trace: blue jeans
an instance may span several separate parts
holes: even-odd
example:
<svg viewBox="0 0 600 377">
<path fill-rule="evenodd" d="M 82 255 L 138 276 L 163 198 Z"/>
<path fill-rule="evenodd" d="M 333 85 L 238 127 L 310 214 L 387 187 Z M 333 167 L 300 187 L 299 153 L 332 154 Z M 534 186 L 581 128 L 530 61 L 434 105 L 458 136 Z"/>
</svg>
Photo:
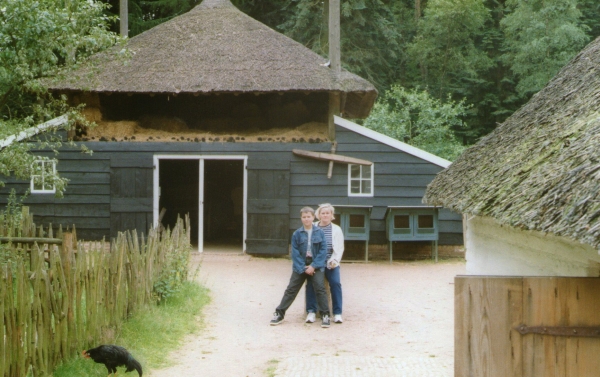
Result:
<svg viewBox="0 0 600 377">
<path fill-rule="evenodd" d="M 325 277 L 329 282 L 333 308 L 332 309 L 334 315 L 338 314 L 342 315 L 342 290 L 340 272 L 340 266 L 333 269 L 325 268 Z M 314 290 L 309 279 L 306 288 L 306 307 L 308 312 L 316 313 L 317 309 L 317 302 L 314 291 Z"/>
</svg>

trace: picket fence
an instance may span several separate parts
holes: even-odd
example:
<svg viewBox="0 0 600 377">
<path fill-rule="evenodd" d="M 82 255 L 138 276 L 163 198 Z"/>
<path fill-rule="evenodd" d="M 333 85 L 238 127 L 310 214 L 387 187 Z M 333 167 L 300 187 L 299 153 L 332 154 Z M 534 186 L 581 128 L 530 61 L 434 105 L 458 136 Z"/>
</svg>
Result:
<svg viewBox="0 0 600 377">
<path fill-rule="evenodd" d="M 0 332 L 0 377 L 48 376 L 60 361 L 94 345 L 111 341 L 121 325 L 132 313 L 147 305 L 157 303 L 153 288 L 170 254 L 184 252 L 190 247 L 189 236 L 186 231 L 189 227 L 189 219 L 179 221 L 172 231 L 150 230 L 147 238 L 133 230 L 121 233 L 110 244 L 102 242 L 90 243 L 78 242 L 73 232 L 63 232 L 61 228 L 54 239 L 51 225 L 47 230 L 35 227 L 32 216 L 24 211 L 20 230 L 7 229 L 0 220 L 0 239 L 5 252 L 7 247 L 18 257 L 0 266 L 0 316 L 3 322 L 3 328 Z M 11 236 L 14 242 L 6 243 Z"/>
</svg>

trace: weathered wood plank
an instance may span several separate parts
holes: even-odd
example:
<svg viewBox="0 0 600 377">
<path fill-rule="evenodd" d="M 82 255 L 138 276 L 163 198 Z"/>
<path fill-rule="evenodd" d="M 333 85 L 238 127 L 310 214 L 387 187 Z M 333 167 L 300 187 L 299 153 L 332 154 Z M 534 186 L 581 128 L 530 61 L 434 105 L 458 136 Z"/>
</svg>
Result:
<svg viewBox="0 0 600 377">
<path fill-rule="evenodd" d="M 269 199 L 275 197 L 274 176 L 274 171 L 270 170 L 259 170 L 258 173 L 258 195 L 259 199 Z"/>
<path fill-rule="evenodd" d="M 548 277 L 525 277 L 524 282 L 524 291 L 528 295 L 524 298 L 523 317 L 523 323 L 530 326 L 599 326 L 598 315 L 600 304 L 597 293 L 600 288 L 600 278 Z M 600 367 L 600 362 L 597 357 L 588 357 L 600 353 L 600 341 L 596 338 L 575 338 L 547 336 L 538 334 L 529 334 L 522 336 L 524 365 L 524 375 L 533 377 L 544 376 L 571 377 L 589 375 L 589 371 L 598 371 Z"/>
<path fill-rule="evenodd" d="M 108 204 L 110 201 L 110 197 L 106 195 L 66 195 L 62 198 L 56 198 L 54 202 L 56 205 L 63 204 Z"/>
<path fill-rule="evenodd" d="M 129 156 L 121 154 L 111 156 L 110 161 L 110 168 L 140 168 L 153 169 L 153 158 L 152 154 L 148 154 Z"/>
<path fill-rule="evenodd" d="M 247 213 L 252 214 L 289 214 L 289 201 L 286 199 L 249 199 L 247 202 Z"/>
<path fill-rule="evenodd" d="M 125 213 L 138 212 L 153 212 L 153 198 L 141 198 L 131 197 L 129 198 L 112 198 L 110 205 L 110 211 L 113 212 Z"/>
<path fill-rule="evenodd" d="M 290 196 L 290 205 L 313 205 L 321 203 L 330 203 L 334 205 L 378 206 L 382 207 L 393 206 L 422 206 L 423 204 L 421 198 L 399 198 L 401 197 L 391 198 L 365 197 L 352 197 L 328 196 L 324 196 L 329 193 L 323 193 L 324 195 L 318 197 L 308 196 Z"/>
<path fill-rule="evenodd" d="M 91 229 L 110 229 L 110 218 L 104 217 L 56 217 L 54 216 L 50 217 L 34 216 L 36 221 L 40 223 L 47 224 L 52 223 L 54 228 L 61 226 L 66 229 L 66 227 L 72 228 L 74 223 L 79 231 L 80 228 Z"/>
<path fill-rule="evenodd" d="M 65 191 L 65 195 L 110 195 L 110 185 L 106 184 L 88 185 L 77 184 L 69 183 Z"/>
<path fill-rule="evenodd" d="M 61 176 L 70 180 L 74 184 L 86 184 L 90 185 L 103 184 L 110 184 L 110 173 L 82 172 L 66 172 L 61 174 Z"/>
<path fill-rule="evenodd" d="M 446 220 L 444 221 L 439 221 L 439 232 L 448 233 L 462 233 L 462 222 L 461 220 L 453 221 Z"/>
<path fill-rule="evenodd" d="M 94 217 L 108 217 L 110 214 L 110 204 L 74 204 L 72 205 L 55 205 L 54 214 L 55 216 L 64 217 L 85 217 L 89 216 Z M 44 215 L 42 212 L 38 215 Z M 39 213 L 35 212 L 36 216 Z"/>
<path fill-rule="evenodd" d="M 598 299 L 598 292 L 600 292 L 600 279 L 596 278 L 565 278 L 567 285 L 565 295 L 566 305 L 569 315 L 569 326 L 596 326 L 600 325 L 600 320 L 598 314 L 600 311 L 600 299 Z M 600 339 L 588 338 L 577 338 L 574 337 L 566 339 L 566 377 L 575 377 L 588 375 L 592 370 L 594 374 L 600 370 Z"/>
<path fill-rule="evenodd" d="M 290 175 L 289 171 L 273 171 L 273 198 L 280 199 L 288 199 L 290 195 L 290 188 L 289 179 Z"/>
<path fill-rule="evenodd" d="M 69 173 L 84 172 L 108 173 L 110 170 L 110 165 L 108 160 L 103 159 L 91 160 L 87 160 L 61 159 L 59 154 L 59 160 L 57 166 L 57 171 L 61 174 L 69 172 Z"/>
<path fill-rule="evenodd" d="M 366 160 L 353 157 L 339 155 L 335 154 L 320 152 L 309 151 L 297 149 L 294 149 L 292 152 L 296 155 L 319 160 L 326 161 L 330 162 L 331 161 L 344 164 L 352 164 L 365 165 L 370 166 L 374 162 Z"/>
<path fill-rule="evenodd" d="M 514 327 L 522 323 L 523 283 L 521 278 L 497 277 L 478 277 L 456 276 L 455 281 L 455 376 L 522 377 L 522 353 L 520 336 Z"/>
<path fill-rule="evenodd" d="M 248 159 L 247 166 L 248 170 L 288 170 L 290 163 L 289 159 L 259 159 L 254 155 Z"/>
<path fill-rule="evenodd" d="M 43 244 L 47 244 L 62 245 L 62 239 L 55 238 L 33 237 L 0 237 L 0 243 L 11 243 L 15 244 L 19 243 L 30 244 L 38 243 L 39 245 Z"/>
</svg>

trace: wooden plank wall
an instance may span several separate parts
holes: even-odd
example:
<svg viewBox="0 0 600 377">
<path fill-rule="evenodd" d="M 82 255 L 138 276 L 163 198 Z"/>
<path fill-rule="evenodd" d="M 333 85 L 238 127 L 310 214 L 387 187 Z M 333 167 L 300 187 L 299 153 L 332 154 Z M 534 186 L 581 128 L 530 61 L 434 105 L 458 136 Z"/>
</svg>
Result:
<svg viewBox="0 0 600 377">
<path fill-rule="evenodd" d="M 600 278 L 544 277 L 461 276 L 457 276 L 455 282 L 455 377 L 501 377 L 510 376 L 545 377 L 549 376 L 562 377 L 595 376 L 600 369 L 600 337 L 574 337 L 533 334 L 521 335 L 515 328 L 520 325 L 531 326 L 600 326 L 600 301 L 597 294 L 600 289 Z"/>
<path fill-rule="evenodd" d="M 327 202 L 340 205 L 372 205 L 370 244 L 386 244 L 385 227 L 385 213 L 388 206 L 416 206 L 423 205 L 422 200 L 427 186 L 443 168 L 341 127 L 336 126 L 337 154 L 373 161 L 375 165 L 374 197 L 348 197 L 348 165 L 334 164 L 332 179 L 327 179 L 328 162 L 314 160 L 295 156 L 291 161 L 290 224 L 292 229 L 300 227 L 299 212 L 300 208 L 306 205 L 315 206 Z M 445 209 L 439 211 L 440 233 L 439 245 L 459 245 L 463 244 L 462 233 L 462 216 Z"/>
<path fill-rule="evenodd" d="M 385 233 L 385 213 L 387 206 L 419 206 L 427 185 L 442 168 L 363 136 L 337 126 L 336 133 L 338 142 L 337 153 L 348 156 L 375 161 L 375 197 L 369 198 L 347 197 L 347 165 L 335 164 L 332 179 L 327 179 L 328 162 L 318 161 L 293 155 L 290 150 L 295 149 L 330 152 L 331 143 L 264 143 L 214 142 L 210 143 L 178 142 L 85 142 L 86 146 L 94 151 L 93 156 L 82 154 L 78 147 L 65 146 L 57 157 L 59 161 L 58 171 L 71 180 L 64 199 L 56 199 L 51 195 L 31 195 L 26 201 L 39 222 L 68 225 L 76 222 L 79 237 L 90 239 L 114 236 L 116 229 L 126 230 L 135 227 L 147 227 L 152 222 L 152 155 L 157 154 L 216 154 L 247 155 L 251 164 L 263 165 L 268 170 L 271 164 L 277 171 L 283 163 L 290 167 L 289 204 L 290 234 L 300 226 L 299 209 L 306 205 L 315 206 L 325 202 L 350 205 L 372 205 L 371 226 L 371 244 L 386 244 Z M 462 245 L 462 220 L 460 216 L 442 208 L 439 215 L 440 223 L 440 244 Z M 0 205 L 6 203 L 9 190 L 16 187 L 19 192 L 25 192 L 29 183 L 9 179 L 7 187 L 0 189 Z M 111 188 L 120 193 L 111 198 Z M 260 188 L 248 187 L 249 193 Z M 48 150 L 39 154 L 51 155 Z M 283 209 L 287 203 L 279 203 Z"/>
<path fill-rule="evenodd" d="M 59 161 L 57 168 L 62 176 L 70 180 L 65 198 L 55 198 L 53 194 L 30 194 L 24 203 L 30 207 L 30 212 L 34 214 L 36 223 L 51 224 L 55 229 L 61 224 L 65 229 L 75 224 L 78 232 L 78 236 L 88 239 L 102 239 L 102 237 L 109 236 L 110 222 L 110 157 L 106 154 L 96 154 L 90 155 L 75 151 L 66 149 L 58 155 Z M 10 190 L 14 188 L 18 194 L 23 194 L 29 187 L 29 181 L 16 180 L 13 176 L 6 179 L 6 186 L 0 189 L 0 205 L 6 205 Z M 45 151 L 38 154 L 53 157 L 52 153 Z"/>
</svg>

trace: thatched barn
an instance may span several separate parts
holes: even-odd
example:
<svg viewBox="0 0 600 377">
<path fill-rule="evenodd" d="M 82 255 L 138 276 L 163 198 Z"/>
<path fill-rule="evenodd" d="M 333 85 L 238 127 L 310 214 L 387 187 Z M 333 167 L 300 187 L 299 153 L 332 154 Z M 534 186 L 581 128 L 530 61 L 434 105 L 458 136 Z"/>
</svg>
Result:
<svg viewBox="0 0 600 377">
<path fill-rule="evenodd" d="M 449 162 L 338 117 L 361 118 L 368 116 L 378 93 L 371 83 L 345 70 L 335 75 L 324 58 L 309 49 L 240 12 L 227 0 L 206 0 L 191 11 L 128 40 L 126 44 L 97 55 L 51 84 L 53 92 L 66 95 L 73 104 L 86 103 L 85 116 L 98 124 L 95 128 L 80 127 L 68 137 L 95 151 L 91 156 L 79 153 L 77 147 L 63 146 L 55 169 L 71 180 L 63 199 L 54 198 L 50 191 L 36 190 L 27 200 L 40 221 L 56 224 L 76 223 L 79 237 L 94 239 L 114 235 L 120 230 L 136 228 L 141 231 L 157 224 L 171 225 L 179 214 L 190 213 L 193 239 L 199 246 L 233 244 L 241 251 L 256 254 L 287 254 L 290 234 L 299 225 L 299 208 L 329 202 L 339 207 L 341 224 L 359 245 L 381 245 L 387 249 L 386 214 L 390 206 L 424 218 L 429 233 L 394 246 L 397 255 L 412 241 L 430 240 L 449 250 L 462 243 L 461 216 L 420 203 L 426 186 Z M 12 187 L 24 192 L 30 182 L 11 181 L 1 192 L 0 200 L 6 201 L 6 194 Z M 337 111 L 332 111 L 332 98 L 337 99 Z"/>
<path fill-rule="evenodd" d="M 550 82 L 525 105 L 511 116 L 492 133 L 470 148 L 447 169 L 440 173 L 428 187 L 424 200 L 427 204 L 445 207 L 465 215 L 467 274 L 500 275 L 600 276 L 600 39 L 596 39 L 559 72 Z"/>
</svg>

